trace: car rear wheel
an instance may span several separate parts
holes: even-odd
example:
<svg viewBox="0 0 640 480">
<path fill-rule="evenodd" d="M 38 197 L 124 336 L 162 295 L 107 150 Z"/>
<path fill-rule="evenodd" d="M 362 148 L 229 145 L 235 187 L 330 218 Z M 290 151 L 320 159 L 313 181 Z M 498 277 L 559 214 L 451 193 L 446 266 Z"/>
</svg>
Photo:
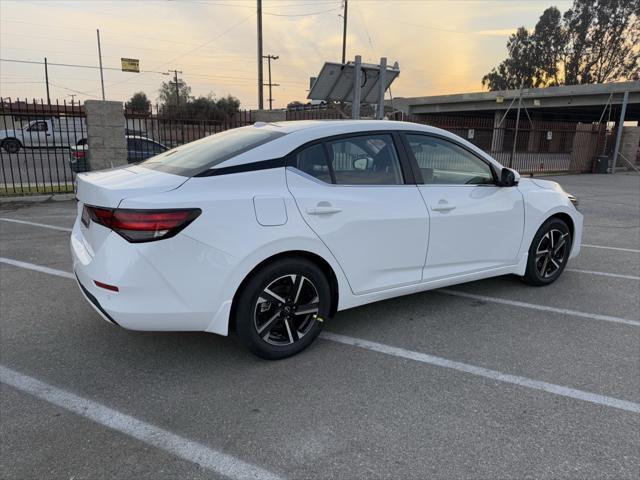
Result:
<svg viewBox="0 0 640 480">
<path fill-rule="evenodd" d="M 292 257 L 279 260 L 264 267 L 254 274 L 240 293 L 236 310 L 236 329 L 241 340 L 254 354 L 267 359 L 280 359 L 296 354 L 311 344 L 321 331 L 323 319 L 327 317 L 331 304 L 329 283 L 320 268 L 303 258 Z"/>
<path fill-rule="evenodd" d="M 21 148 L 21 144 L 18 140 L 14 139 L 7 139 L 2 142 L 2 147 L 6 152 L 11 154 L 18 153 Z"/>
<path fill-rule="evenodd" d="M 533 240 L 529 250 L 527 266 L 526 272 L 524 278 L 526 282 L 537 286 L 541 286 L 550 284 L 557 280 L 565 268 L 570 254 L 572 244 L 572 240 L 569 228 L 565 222 L 558 218 L 551 218 L 540 227 Z"/>
</svg>

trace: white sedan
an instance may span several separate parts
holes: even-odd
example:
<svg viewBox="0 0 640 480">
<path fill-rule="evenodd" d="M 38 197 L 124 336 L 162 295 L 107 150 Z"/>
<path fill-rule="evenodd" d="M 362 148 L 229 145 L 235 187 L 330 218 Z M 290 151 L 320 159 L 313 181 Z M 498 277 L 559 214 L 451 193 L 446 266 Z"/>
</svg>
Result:
<svg viewBox="0 0 640 480">
<path fill-rule="evenodd" d="M 569 259 L 579 253 L 583 218 L 575 207 L 576 200 L 555 182 L 521 178 L 472 144 L 446 131 L 418 124 L 386 121 L 304 121 L 254 125 L 223 132 L 166 152 L 137 165 L 77 175 L 78 215 L 71 237 L 74 272 L 84 296 L 105 319 L 130 330 L 203 331 L 226 335 L 232 329 L 256 355 L 275 360 L 304 350 L 319 334 L 323 323 L 338 311 L 380 300 L 499 275 L 517 274 L 533 285 L 547 285 L 558 279 Z"/>
</svg>

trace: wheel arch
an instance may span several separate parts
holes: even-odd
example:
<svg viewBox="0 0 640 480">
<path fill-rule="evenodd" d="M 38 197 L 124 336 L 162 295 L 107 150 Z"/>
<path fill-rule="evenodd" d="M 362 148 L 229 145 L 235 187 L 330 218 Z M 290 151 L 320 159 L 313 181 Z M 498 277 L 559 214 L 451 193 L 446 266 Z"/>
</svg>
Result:
<svg viewBox="0 0 640 480">
<path fill-rule="evenodd" d="M 315 253 L 305 250 L 288 250 L 273 255 L 263 260 L 254 267 L 243 279 L 238 286 L 234 294 L 229 315 L 229 331 L 235 331 L 235 320 L 239 294 L 252 277 L 261 269 L 267 265 L 284 258 L 298 257 L 303 258 L 313 263 L 320 268 L 327 277 L 331 291 L 331 304 L 329 316 L 332 317 L 336 314 L 339 300 L 339 286 L 336 274 L 330 263 L 321 256 Z"/>
<path fill-rule="evenodd" d="M 22 142 L 19 138 L 12 136 L 10 137 L 3 138 L 0 142 L 0 145 L 4 145 L 5 142 L 10 141 L 17 141 L 21 148 L 24 148 L 24 146 Z"/>
<path fill-rule="evenodd" d="M 543 224 L 553 218 L 557 218 L 565 222 L 569 229 L 571 235 L 571 239 L 574 240 L 575 228 L 575 224 L 574 220 L 568 213 L 562 212 L 556 212 L 544 220 Z"/>
</svg>

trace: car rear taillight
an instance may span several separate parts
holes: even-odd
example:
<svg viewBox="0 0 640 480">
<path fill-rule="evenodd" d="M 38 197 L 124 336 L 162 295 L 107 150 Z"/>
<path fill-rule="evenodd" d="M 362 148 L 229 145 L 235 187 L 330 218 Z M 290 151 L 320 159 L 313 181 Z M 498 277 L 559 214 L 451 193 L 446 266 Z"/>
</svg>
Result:
<svg viewBox="0 0 640 480">
<path fill-rule="evenodd" d="M 141 210 L 133 209 L 109 209 L 85 205 L 84 209 L 92 221 L 112 230 L 120 235 L 128 241 L 134 243 L 147 242 L 169 238 L 174 236 L 188 225 L 202 213 L 200 209 Z"/>
<path fill-rule="evenodd" d="M 86 156 L 86 152 L 83 150 L 73 150 L 72 153 L 72 157 L 76 159 L 84 159 Z"/>
</svg>

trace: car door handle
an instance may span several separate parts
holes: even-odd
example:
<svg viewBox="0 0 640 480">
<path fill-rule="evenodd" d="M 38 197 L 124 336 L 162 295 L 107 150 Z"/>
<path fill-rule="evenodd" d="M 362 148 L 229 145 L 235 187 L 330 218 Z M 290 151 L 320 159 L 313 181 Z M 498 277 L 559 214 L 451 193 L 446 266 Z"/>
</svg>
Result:
<svg viewBox="0 0 640 480">
<path fill-rule="evenodd" d="M 439 205 L 432 206 L 432 210 L 435 211 L 443 212 L 450 211 L 456 208 L 456 206 L 455 205 L 447 204 L 437 204 Z"/>
<path fill-rule="evenodd" d="M 306 210 L 307 214 L 312 215 L 322 215 L 338 213 L 342 211 L 340 208 L 338 208 L 330 206 L 316 206 L 318 207 L 311 208 L 307 208 Z"/>
</svg>

